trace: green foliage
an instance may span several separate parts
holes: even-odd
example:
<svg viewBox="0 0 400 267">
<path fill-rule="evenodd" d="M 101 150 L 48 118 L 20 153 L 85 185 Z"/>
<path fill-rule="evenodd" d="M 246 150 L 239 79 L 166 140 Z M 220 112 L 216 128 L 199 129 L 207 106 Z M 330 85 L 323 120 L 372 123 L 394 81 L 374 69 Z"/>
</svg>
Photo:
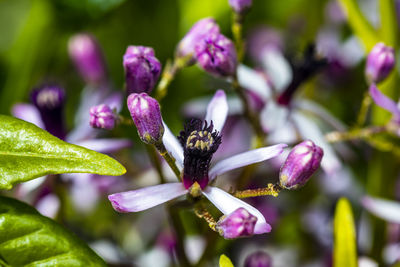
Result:
<svg viewBox="0 0 400 267">
<path fill-rule="evenodd" d="M 93 173 L 103 175 L 112 175 L 117 176 L 125 173 L 125 168 L 115 160 L 107 156 L 85 148 L 67 143 L 53 136 L 47 132 L 32 124 L 9 116 L 0 115 L 0 171 L 2 175 L 0 179 L 0 189 L 11 189 L 13 184 L 26 181 L 48 174 L 73 173 Z"/>
<path fill-rule="evenodd" d="M 356 267 L 358 266 L 357 262 L 356 235 L 353 216 L 351 206 L 349 202 L 346 198 L 342 198 L 338 201 L 335 212 L 334 225 L 334 242 L 333 261 L 334 267 Z"/>
<path fill-rule="evenodd" d="M 219 262 L 219 266 L 222 267 L 234 267 L 233 263 L 232 262 L 226 255 L 222 254 L 220 257 Z"/>
<path fill-rule="evenodd" d="M 106 266 L 103 260 L 90 249 L 85 243 L 80 240 L 73 234 L 52 220 L 40 214 L 34 209 L 26 204 L 10 198 L 0 196 L 0 265 L 3 266 L 100 266 Z"/>
</svg>

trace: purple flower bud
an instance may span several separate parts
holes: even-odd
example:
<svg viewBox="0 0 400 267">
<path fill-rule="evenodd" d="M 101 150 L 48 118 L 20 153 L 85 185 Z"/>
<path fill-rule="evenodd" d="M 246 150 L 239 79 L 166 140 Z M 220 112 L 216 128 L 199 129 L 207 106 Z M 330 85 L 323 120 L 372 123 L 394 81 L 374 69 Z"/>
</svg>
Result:
<svg viewBox="0 0 400 267">
<path fill-rule="evenodd" d="M 232 41 L 223 35 L 218 33 L 214 33 L 209 35 L 198 44 L 195 49 L 195 55 L 199 65 L 205 70 L 210 73 L 217 76 L 231 76 L 235 74 L 237 65 L 237 57 L 235 47 Z"/>
<path fill-rule="evenodd" d="M 144 92 L 149 94 L 154 87 L 160 75 L 161 69 L 161 64 L 155 56 L 154 50 L 150 47 L 138 46 L 128 46 L 128 47 L 123 57 L 123 64 L 125 71 L 125 75 L 126 87 L 128 95 L 134 93 L 140 93 Z"/>
<path fill-rule="evenodd" d="M 367 58 L 366 69 L 366 74 L 367 80 L 371 83 L 375 83 L 379 82 L 383 80 L 388 76 L 395 65 L 395 58 L 394 49 L 388 46 L 386 46 L 382 43 L 377 43 L 373 48 L 369 54 Z"/>
<path fill-rule="evenodd" d="M 272 267 L 272 260 L 270 256 L 266 253 L 262 251 L 257 251 L 257 252 L 250 254 L 246 259 L 244 265 L 244 267 Z"/>
<path fill-rule="evenodd" d="M 158 102 L 153 98 L 144 93 L 138 94 L 134 93 L 129 96 L 127 102 L 129 111 L 134 122 L 137 128 L 139 136 L 144 143 L 151 144 L 156 144 L 161 142 L 164 131 L 160 109 Z"/>
<path fill-rule="evenodd" d="M 91 107 L 89 112 L 90 114 L 90 125 L 95 128 L 100 128 L 104 129 L 111 130 L 113 129 L 115 125 L 116 117 L 113 111 L 109 106 L 105 104 L 95 106 Z"/>
<path fill-rule="evenodd" d="M 238 208 L 230 214 L 226 216 L 221 217 L 217 224 L 217 228 L 220 233 L 224 238 L 229 239 L 233 239 L 241 237 L 249 236 L 253 235 L 255 225 L 257 221 L 257 217 L 256 217 L 251 214 L 244 208 Z"/>
<path fill-rule="evenodd" d="M 252 5 L 252 0 L 229 0 L 229 4 L 235 12 L 241 14 L 249 10 Z"/>
<path fill-rule="evenodd" d="M 300 143 L 293 148 L 289 154 L 286 160 L 282 166 L 280 172 L 280 186 L 286 189 L 296 189 L 304 185 L 315 171 L 319 168 L 323 155 L 323 150 L 319 147 L 309 140 L 307 140 Z"/>
<path fill-rule="evenodd" d="M 94 37 L 88 34 L 78 34 L 70 38 L 68 45 L 69 54 L 71 59 L 80 73 L 85 82 L 90 83 L 94 83 L 96 84 L 102 82 L 106 79 L 106 69 L 103 57 L 99 46 L 97 42 Z"/>
<path fill-rule="evenodd" d="M 46 85 L 36 89 L 32 91 L 31 96 L 31 101 L 36 107 L 39 111 L 46 130 L 53 135 L 61 139 L 64 139 L 66 134 L 64 122 L 63 110 L 65 98 L 65 92 L 61 87 L 55 86 Z"/>
<path fill-rule="evenodd" d="M 190 30 L 179 43 L 177 47 L 177 56 L 182 57 L 189 56 L 191 53 L 194 57 L 196 45 L 204 39 L 210 34 L 219 33 L 220 31 L 219 27 L 213 18 L 204 18 L 194 24 Z M 191 63 L 194 64 L 194 58 Z"/>
</svg>

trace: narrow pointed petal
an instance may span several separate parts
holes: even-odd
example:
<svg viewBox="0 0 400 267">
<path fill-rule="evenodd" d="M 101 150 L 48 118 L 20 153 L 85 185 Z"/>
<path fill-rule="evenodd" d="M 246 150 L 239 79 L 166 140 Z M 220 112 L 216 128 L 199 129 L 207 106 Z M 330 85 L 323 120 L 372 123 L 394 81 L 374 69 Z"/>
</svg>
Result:
<svg viewBox="0 0 400 267">
<path fill-rule="evenodd" d="M 277 49 L 264 49 L 262 56 L 262 61 L 263 67 L 271 79 L 274 86 L 279 92 L 286 88 L 292 80 L 293 76 L 292 70 L 287 60 L 281 52 Z"/>
<path fill-rule="evenodd" d="M 228 105 L 226 95 L 224 91 L 222 90 L 218 90 L 213 97 L 207 107 L 207 111 L 205 119 L 209 125 L 213 121 L 214 129 L 219 132 L 221 132 L 226 120 L 228 113 Z"/>
<path fill-rule="evenodd" d="M 287 107 L 279 105 L 275 102 L 271 101 L 267 103 L 263 109 L 260 114 L 261 124 L 264 131 L 269 133 L 274 131 L 283 127 L 286 122 L 288 121 L 289 114 L 289 110 Z"/>
<path fill-rule="evenodd" d="M 272 90 L 268 83 L 266 79 L 263 75 L 252 69 L 244 65 L 239 65 L 237 69 L 237 73 L 239 84 L 244 88 L 248 90 L 253 92 L 259 96 L 264 100 L 267 100 L 271 98 Z"/>
<path fill-rule="evenodd" d="M 296 106 L 303 110 L 308 111 L 312 113 L 320 118 L 328 124 L 332 126 L 335 130 L 340 131 L 346 131 L 347 127 L 339 120 L 332 115 L 329 111 L 315 102 L 305 99 L 301 99 L 303 100 L 296 101 Z"/>
<path fill-rule="evenodd" d="M 166 202 L 173 199 L 183 195 L 187 193 L 187 191 L 184 187 L 182 183 L 165 183 L 167 184 L 162 184 L 143 188 L 136 190 L 113 194 L 108 196 L 108 198 L 111 202 L 113 207 L 116 211 L 124 213 L 129 212 L 136 212 L 145 210 Z"/>
<path fill-rule="evenodd" d="M 229 215 L 236 210 L 241 207 L 245 209 L 254 216 L 258 217 L 257 218 L 257 222 L 254 229 L 254 234 L 260 234 L 267 233 L 271 231 L 271 227 L 266 221 L 263 215 L 257 209 L 243 201 L 216 187 L 209 186 L 201 192 L 225 215 Z"/>
<path fill-rule="evenodd" d="M 400 224 L 400 202 L 391 201 L 378 198 L 375 198 L 367 196 L 362 198 L 362 204 L 366 210 L 367 209 L 370 212 L 376 216 L 385 220 L 389 222 Z"/>
<path fill-rule="evenodd" d="M 377 105 L 390 112 L 397 118 L 400 118 L 400 111 L 397 105 L 397 103 L 385 95 L 377 88 L 375 84 L 372 84 L 369 89 L 369 92 L 374 101 Z"/>
<path fill-rule="evenodd" d="M 105 138 L 103 139 L 90 139 L 77 142 L 74 144 L 102 153 L 112 153 L 124 148 L 130 147 L 133 143 L 128 139 L 110 139 Z"/>
<path fill-rule="evenodd" d="M 186 118 L 198 118 L 205 117 L 205 115 L 207 111 L 207 107 L 212 98 L 208 96 L 204 97 L 202 97 L 189 101 L 186 102 L 183 108 L 183 112 Z M 229 96 L 227 97 L 228 107 L 228 115 L 238 115 L 242 114 L 243 110 L 242 104 L 240 100 L 237 96 Z"/>
<path fill-rule="evenodd" d="M 175 158 L 177 166 L 181 169 L 183 168 L 183 164 L 184 156 L 183 149 L 177 138 L 176 138 L 166 124 L 163 121 L 164 129 L 164 134 L 162 140 L 164 145 L 169 153 Z"/>
<path fill-rule="evenodd" d="M 34 105 L 30 104 L 21 104 L 23 103 L 14 105 L 11 112 L 14 117 L 21 119 L 28 122 L 32 123 L 41 128 L 44 129 L 44 124 L 38 110 Z"/>
<path fill-rule="evenodd" d="M 222 160 L 212 167 L 209 172 L 209 176 L 210 180 L 214 179 L 215 177 L 231 170 L 243 167 L 252 164 L 264 161 L 277 156 L 281 154 L 283 150 L 287 145 L 285 144 L 278 144 L 272 146 L 251 150 Z"/>
<path fill-rule="evenodd" d="M 116 109 L 117 112 L 120 112 L 122 108 L 123 98 L 123 96 L 121 92 L 115 92 L 111 94 L 106 98 L 104 99 L 103 104 L 109 105 L 108 106 L 112 109 Z"/>
<path fill-rule="evenodd" d="M 316 124 L 316 123 L 299 112 L 292 112 L 292 118 L 296 125 L 302 138 L 304 139 L 311 139 L 314 143 L 322 148 L 324 153 L 324 156 L 321 162 L 321 166 L 326 173 L 331 174 L 336 171 L 340 169 L 342 165 L 333 148 L 325 139 L 323 134 Z"/>
</svg>

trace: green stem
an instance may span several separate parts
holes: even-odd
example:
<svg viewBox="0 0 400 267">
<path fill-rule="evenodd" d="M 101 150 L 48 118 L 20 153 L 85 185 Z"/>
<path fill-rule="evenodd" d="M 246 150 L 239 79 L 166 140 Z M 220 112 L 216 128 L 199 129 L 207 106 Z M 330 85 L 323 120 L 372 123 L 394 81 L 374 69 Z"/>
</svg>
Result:
<svg viewBox="0 0 400 267">
<path fill-rule="evenodd" d="M 368 91 L 366 92 L 365 92 L 359 113 L 357 119 L 356 128 L 362 127 L 366 120 L 369 108 L 371 105 L 372 101 L 371 96 L 370 96 Z"/>
<path fill-rule="evenodd" d="M 241 191 L 237 191 L 233 193 L 234 196 L 238 198 L 245 198 L 254 197 L 271 195 L 275 197 L 277 197 L 282 188 L 281 187 L 279 184 L 272 184 L 270 182 L 266 188 L 250 189 Z"/>
<path fill-rule="evenodd" d="M 397 36 L 398 27 L 397 26 L 396 11 L 395 4 L 394 0 L 380 0 L 379 2 L 379 6 L 381 25 L 380 31 L 381 37 L 385 43 L 386 44 L 393 47 L 394 48 L 396 48 Z"/>
<path fill-rule="evenodd" d="M 168 165 L 169 165 L 176 176 L 181 182 L 182 178 L 181 180 L 181 174 L 178 168 L 175 163 L 175 159 L 169 154 L 165 147 L 163 143 L 162 142 L 159 144 L 155 145 L 156 148 L 162 157 L 164 158 Z"/>
<path fill-rule="evenodd" d="M 149 145 L 146 145 L 146 149 L 150 159 L 154 166 L 159 176 L 160 182 L 161 184 L 166 183 L 166 181 L 163 173 L 161 163 L 159 158 L 154 147 Z"/>
<path fill-rule="evenodd" d="M 244 44 L 242 36 L 243 26 L 243 19 L 244 19 L 243 15 L 242 15 L 235 12 L 233 14 L 232 31 L 235 43 L 237 53 L 238 61 L 239 62 L 243 61 L 244 51 Z"/>
<path fill-rule="evenodd" d="M 384 132 L 387 130 L 386 127 L 382 126 L 369 126 L 371 127 L 363 128 L 359 129 L 359 128 L 346 132 L 331 132 L 325 135 L 326 140 L 331 143 L 341 142 L 346 141 L 362 139 L 367 139 L 376 134 Z"/>
<path fill-rule="evenodd" d="M 364 45 L 367 51 L 370 51 L 372 48 L 379 40 L 375 30 L 372 26 L 363 15 L 358 5 L 356 0 L 338 0 L 347 15 L 348 21 L 353 31 L 360 39 Z M 388 1 L 384 0 L 382 1 Z"/>
</svg>

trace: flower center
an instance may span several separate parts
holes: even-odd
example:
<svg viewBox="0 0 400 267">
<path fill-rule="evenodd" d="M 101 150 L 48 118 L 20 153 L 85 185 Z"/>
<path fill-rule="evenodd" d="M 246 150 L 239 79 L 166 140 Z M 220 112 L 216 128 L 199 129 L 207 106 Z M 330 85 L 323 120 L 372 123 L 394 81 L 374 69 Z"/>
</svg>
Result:
<svg viewBox="0 0 400 267">
<path fill-rule="evenodd" d="M 180 134 L 179 139 L 184 149 L 184 159 L 183 182 L 185 188 L 189 188 L 196 183 L 203 189 L 206 187 L 209 181 L 208 172 L 212 156 L 218 148 L 221 142 L 221 137 L 217 131 L 213 131 L 213 126 L 212 122 L 208 125 L 202 121 L 197 119 L 193 119 L 186 125 L 184 130 Z"/>
</svg>

